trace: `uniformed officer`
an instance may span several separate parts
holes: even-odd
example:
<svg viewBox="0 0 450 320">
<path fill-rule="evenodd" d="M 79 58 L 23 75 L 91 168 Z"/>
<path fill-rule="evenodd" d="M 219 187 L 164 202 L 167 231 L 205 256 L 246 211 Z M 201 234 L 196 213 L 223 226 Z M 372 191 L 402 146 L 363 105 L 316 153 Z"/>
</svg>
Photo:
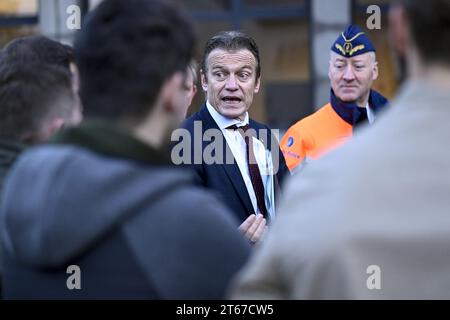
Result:
<svg viewBox="0 0 450 320">
<path fill-rule="evenodd" d="M 386 98 L 371 88 L 374 80 L 378 78 L 378 63 L 376 59 L 375 48 L 369 39 L 361 29 L 354 25 L 350 25 L 339 36 L 331 48 L 329 66 L 329 77 L 331 85 L 330 102 L 311 115 L 299 121 L 287 130 L 280 144 L 288 166 L 291 171 L 298 171 L 311 159 L 316 159 L 333 149 L 341 145 L 351 137 L 356 126 L 362 123 L 373 123 L 378 113 L 388 102 Z"/>
</svg>

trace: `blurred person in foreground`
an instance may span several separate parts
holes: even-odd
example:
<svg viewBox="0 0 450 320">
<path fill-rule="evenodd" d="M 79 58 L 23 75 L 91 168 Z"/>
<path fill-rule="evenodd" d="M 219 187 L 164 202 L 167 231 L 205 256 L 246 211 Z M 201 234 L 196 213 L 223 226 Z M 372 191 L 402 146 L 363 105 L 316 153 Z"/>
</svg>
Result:
<svg viewBox="0 0 450 320">
<path fill-rule="evenodd" d="M 80 124 L 82 117 L 82 110 L 78 94 L 78 73 L 73 52 L 73 48 L 43 36 L 28 36 L 11 40 L 0 53 L 0 65 L 2 80 L 0 107 L 0 191 L 6 174 L 20 154 L 29 146 L 44 142 L 62 127 Z M 67 77 L 74 93 L 67 92 L 67 81 Z"/>
<path fill-rule="evenodd" d="M 195 39 L 191 25 L 182 14 L 164 1 L 128 0 L 105 0 L 86 18 L 84 27 L 77 36 L 75 44 L 76 59 L 80 72 L 80 92 L 87 118 L 80 126 L 60 132 L 48 145 L 32 149 L 22 156 L 13 168 L 5 186 L 2 208 L 5 277 L 4 286 L 5 298 L 20 299 L 47 298 L 70 299 L 128 298 L 169 299 L 217 299 L 223 296 L 230 279 L 246 260 L 249 253 L 249 245 L 237 229 L 237 223 L 214 196 L 194 186 L 190 171 L 173 167 L 165 152 L 171 131 L 183 120 L 187 108 L 184 89 L 185 72 L 193 54 Z"/>
<path fill-rule="evenodd" d="M 241 299 L 450 299 L 450 259 L 448 253 L 450 249 L 450 150 L 447 145 L 450 138 L 450 12 L 450 2 L 446 0 L 427 2 L 416 0 L 395 1 L 390 10 L 392 44 L 400 56 L 406 58 L 408 73 L 406 82 L 389 110 L 376 124 L 365 129 L 343 148 L 318 161 L 316 165 L 293 179 L 287 187 L 287 194 L 280 217 L 266 241 L 240 276 L 231 296 Z"/>
<path fill-rule="evenodd" d="M 1 194 L 8 172 L 18 158 L 27 148 L 47 141 L 52 135 L 63 127 L 77 125 L 81 120 L 81 110 L 77 94 L 73 91 L 70 74 L 65 69 L 54 64 L 47 64 L 40 61 L 13 59 L 6 53 L 2 51 L 0 67 L 0 204 L 1 202 Z M 0 257 L 0 289 L 1 285 L 2 264 Z"/>
<path fill-rule="evenodd" d="M 0 91 L 0 194 L 8 171 L 23 151 L 28 147 L 44 142 L 62 127 L 78 124 L 83 116 L 78 94 L 78 75 L 74 57 L 73 48 L 43 36 L 26 36 L 11 40 L 0 52 L 0 71 L 2 80 Z M 72 87 L 74 94 L 66 89 Z M 2 268 L 0 259 L 0 276 Z"/>
<path fill-rule="evenodd" d="M 73 48 L 70 46 L 41 35 L 34 35 L 17 38 L 8 43 L 3 50 L 5 54 L 3 59 L 0 59 L 0 63 L 10 63 L 10 61 L 17 61 L 43 63 L 58 66 L 65 69 L 70 74 L 74 91 L 78 93 L 79 87 L 79 78 L 78 69 L 75 62 L 75 58 Z"/>
</svg>

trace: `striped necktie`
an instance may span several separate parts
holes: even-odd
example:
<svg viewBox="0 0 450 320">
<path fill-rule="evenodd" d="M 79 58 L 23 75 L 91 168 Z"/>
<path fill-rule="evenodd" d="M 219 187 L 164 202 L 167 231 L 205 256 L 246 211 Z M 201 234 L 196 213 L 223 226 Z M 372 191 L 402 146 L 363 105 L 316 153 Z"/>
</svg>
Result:
<svg viewBox="0 0 450 320">
<path fill-rule="evenodd" d="M 226 129 L 238 130 L 243 137 L 245 141 L 246 145 L 246 157 L 250 176 L 252 185 L 257 199 L 257 203 L 259 210 L 266 219 L 267 217 L 267 211 L 265 203 L 265 194 L 264 187 L 259 168 L 256 159 L 253 148 L 253 141 L 252 137 L 245 133 L 250 129 L 249 125 L 238 127 L 235 125 L 230 126 Z"/>
</svg>

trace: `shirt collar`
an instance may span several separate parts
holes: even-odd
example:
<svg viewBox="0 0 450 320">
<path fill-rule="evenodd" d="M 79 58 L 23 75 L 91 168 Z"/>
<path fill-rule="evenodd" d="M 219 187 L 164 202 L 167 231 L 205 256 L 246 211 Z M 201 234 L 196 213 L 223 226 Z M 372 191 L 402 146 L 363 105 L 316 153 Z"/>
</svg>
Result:
<svg viewBox="0 0 450 320">
<path fill-rule="evenodd" d="M 330 91 L 330 102 L 333 108 L 338 115 L 344 120 L 351 125 L 354 126 L 358 120 L 361 114 L 356 103 L 347 103 L 342 101 L 336 97 L 332 89 Z M 367 106 L 370 106 L 366 111 L 369 119 L 369 116 L 373 121 L 377 113 L 386 106 L 388 105 L 387 99 L 380 94 L 374 90 L 370 90 L 369 98 Z"/>
<path fill-rule="evenodd" d="M 206 106 L 210 114 L 220 129 L 222 130 L 228 127 L 233 125 L 237 125 L 238 127 L 246 125 L 250 124 L 249 123 L 249 116 L 247 111 L 245 114 L 245 116 L 243 121 L 242 121 L 238 119 L 234 119 L 228 118 L 222 115 L 207 101 Z"/>
<path fill-rule="evenodd" d="M 369 103 L 367 103 L 366 106 L 367 114 L 367 118 L 369 122 L 369 124 L 372 124 L 374 122 L 375 118 L 375 114 L 372 108 L 371 108 Z"/>
</svg>

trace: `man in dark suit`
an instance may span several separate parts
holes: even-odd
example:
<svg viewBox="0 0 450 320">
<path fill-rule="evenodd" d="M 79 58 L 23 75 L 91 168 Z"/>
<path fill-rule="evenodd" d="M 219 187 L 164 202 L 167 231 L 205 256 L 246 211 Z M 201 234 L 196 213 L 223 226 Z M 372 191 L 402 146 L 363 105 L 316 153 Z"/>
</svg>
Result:
<svg viewBox="0 0 450 320">
<path fill-rule="evenodd" d="M 195 113 L 184 122 L 183 127 L 189 135 L 189 152 L 183 151 L 182 160 L 174 160 L 180 153 L 180 148 L 172 148 L 172 160 L 177 164 L 183 163 L 193 167 L 205 187 L 215 190 L 242 223 L 240 228 L 252 242 L 258 241 L 263 235 L 266 228 L 266 222 L 275 216 L 275 196 L 287 168 L 276 139 L 267 126 L 249 119 L 248 110 L 252 103 L 254 94 L 258 93 L 260 85 L 260 61 L 258 48 L 254 40 L 242 32 L 226 31 L 213 36 L 206 44 L 201 69 L 201 80 L 202 88 L 206 92 L 207 100 L 199 112 Z"/>
</svg>

